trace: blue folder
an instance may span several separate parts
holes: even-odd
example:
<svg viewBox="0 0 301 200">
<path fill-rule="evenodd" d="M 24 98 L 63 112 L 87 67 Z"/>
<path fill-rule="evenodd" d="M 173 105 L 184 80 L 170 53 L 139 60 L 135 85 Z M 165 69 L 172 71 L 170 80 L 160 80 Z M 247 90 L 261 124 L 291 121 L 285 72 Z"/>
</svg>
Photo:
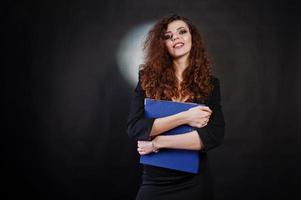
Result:
<svg viewBox="0 0 301 200">
<path fill-rule="evenodd" d="M 145 155 L 140 156 L 140 163 L 150 165 L 181 171 L 192 173 L 198 173 L 199 169 L 199 151 L 193 150 L 171 149 L 160 149 L 159 153 L 153 153 Z M 146 98 L 144 107 L 145 111 L 145 118 L 159 118 L 169 116 L 189 109 L 196 106 L 200 106 L 202 104 L 190 103 L 177 102 L 162 100 L 157 100 Z M 195 129 L 188 125 L 181 125 L 162 134 L 165 135 L 183 134 L 189 132 Z"/>
</svg>

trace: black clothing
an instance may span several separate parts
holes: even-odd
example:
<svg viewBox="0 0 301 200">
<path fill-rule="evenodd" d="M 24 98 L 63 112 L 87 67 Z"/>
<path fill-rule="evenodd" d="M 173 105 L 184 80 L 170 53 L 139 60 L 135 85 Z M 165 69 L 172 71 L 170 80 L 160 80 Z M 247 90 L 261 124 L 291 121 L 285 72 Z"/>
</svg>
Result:
<svg viewBox="0 0 301 200">
<path fill-rule="evenodd" d="M 148 165 L 144 165 L 144 168 L 142 178 L 142 184 L 137 195 L 137 200 L 149 200 L 147 199 L 160 200 L 173 199 L 173 200 L 186 198 L 190 200 L 197 199 L 212 199 L 211 181 L 206 151 L 207 151 L 220 145 L 224 137 L 224 130 L 225 124 L 223 114 L 220 103 L 220 91 L 219 80 L 213 76 L 211 80 L 214 88 L 203 104 L 207 105 L 212 111 L 210 119 L 206 127 L 196 129 L 204 145 L 204 149 L 200 153 L 200 173 L 195 174 L 157 167 Z M 144 103 L 145 93 L 142 88 L 139 81 L 135 90 L 135 93 L 131 105 L 127 123 L 127 132 L 130 137 L 137 140 L 148 140 L 151 129 L 155 119 L 153 118 L 144 118 Z M 197 104 L 202 102 L 193 101 Z"/>
</svg>

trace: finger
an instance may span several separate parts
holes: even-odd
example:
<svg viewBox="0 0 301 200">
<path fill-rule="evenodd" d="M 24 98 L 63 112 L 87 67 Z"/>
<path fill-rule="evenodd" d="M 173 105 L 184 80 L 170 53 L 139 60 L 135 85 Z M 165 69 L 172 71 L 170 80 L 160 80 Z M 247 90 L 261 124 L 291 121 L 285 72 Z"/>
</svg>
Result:
<svg viewBox="0 0 301 200">
<path fill-rule="evenodd" d="M 138 148 L 137 151 L 138 149 L 139 154 L 145 154 L 146 152 L 146 150 L 142 148 Z"/>
<path fill-rule="evenodd" d="M 137 142 L 138 144 L 142 144 L 146 142 L 144 141 L 138 140 Z"/>
<path fill-rule="evenodd" d="M 209 119 L 211 115 L 211 113 L 210 113 L 206 111 L 205 110 L 206 114 L 205 113 L 202 117 L 202 119 Z"/>
<path fill-rule="evenodd" d="M 206 112 L 212 113 L 212 110 L 207 106 L 200 106 L 200 109 L 204 111 L 208 111 Z"/>
<path fill-rule="evenodd" d="M 211 112 L 207 112 L 206 110 L 206 113 L 204 117 L 209 119 L 212 114 Z"/>
<path fill-rule="evenodd" d="M 209 121 L 210 117 L 211 116 L 202 116 L 204 117 L 196 118 L 195 122 L 196 121 L 198 121 L 202 123 L 206 121 Z"/>
<path fill-rule="evenodd" d="M 203 121 L 199 121 L 201 122 L 197 122 L 195 126 L 198 128 L 202 128 L 203 126 Z"/>
<path fill-rule="evenodd" d="M 146 145 L 143 143 L 139 143 L 137 146 L 141 148 L 142 147 Z"/>
<path fill-rule="evenodd" d="M 138 141 L 137 144 L 140 148 L 141 147 L 145 146 L 147 142 L 145 141 Z"/>
<path fill-rule="evenodd" d="M 142 152 L 145 150 L 142 148 L 137 148 L 137 151 Z"/>
</svg>

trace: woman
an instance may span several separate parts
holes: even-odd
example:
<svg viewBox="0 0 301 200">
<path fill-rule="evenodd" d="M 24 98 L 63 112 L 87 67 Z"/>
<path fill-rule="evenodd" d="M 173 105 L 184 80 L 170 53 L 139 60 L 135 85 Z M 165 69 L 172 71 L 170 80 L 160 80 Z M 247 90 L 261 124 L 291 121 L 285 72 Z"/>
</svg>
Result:
<svg viewBox="0 0 301 200">
<path fill-rule="evenodd" d="M 142 182 L 136 198 L 138 200 L 146 200 L 187 199 L 191 200 L 198 199 L 212 199 L 211 180 L 207 165 L 207 151 L 220 145 L 224 136 L 224 129 L 225 125 L 220 103 L 220 93 L 219 80 L 211 75 L 211 66 L 206 56 L 203 44 L 203 40 L 195 26 L 188 19 L 175 15 L 165 17 L 158 21 L 149 32 L 145 45 L 146 55 L 145 64 L 140 66 L 139 79 L 132 102 L 127 123 L 127 131 L 130 137 L 137 140 L 139 154 L 143 155 L 159 151 L 162 148 L 198 150 L 200 157 L 200 170 L 198 174 L 189 173 L 147 165 L 143 166 Z M 205 104 L 207 106 L 198 106 L 177 114 L 157 119 L 144 117 L 144 98 L 148 98 L 184 102 L 192 102 Z M 183 124 L 188 124 L 196 129 L 188 133 L 176 135 L 165 135 L 162 133 Z"/>
</svg>

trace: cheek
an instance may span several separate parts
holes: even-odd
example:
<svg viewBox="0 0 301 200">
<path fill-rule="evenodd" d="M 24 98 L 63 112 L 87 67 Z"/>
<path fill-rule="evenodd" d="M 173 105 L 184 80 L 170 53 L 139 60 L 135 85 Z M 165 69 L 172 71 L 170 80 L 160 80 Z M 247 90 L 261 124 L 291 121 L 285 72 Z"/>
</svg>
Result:
<svg viewBox="0 0 301 200">
<path fill-rule="evenodd" d="M 191 44 L 192 43 L 192 39 L 191 36 L 189 36 L 185 38 L 186 43 Z"/>
<path fill-rule="evenodd" d="M 166 42 L 165 45 L 167 49 L 169 52 L 173 49 L 172 46 L 171 42 Z"/>
<path fill-rule="evenodd" d="M 192 41 L 191 37 L 186 39 L 186 43 L 189 47 L 190 49 L 192 46 Z"/>
</svg>

